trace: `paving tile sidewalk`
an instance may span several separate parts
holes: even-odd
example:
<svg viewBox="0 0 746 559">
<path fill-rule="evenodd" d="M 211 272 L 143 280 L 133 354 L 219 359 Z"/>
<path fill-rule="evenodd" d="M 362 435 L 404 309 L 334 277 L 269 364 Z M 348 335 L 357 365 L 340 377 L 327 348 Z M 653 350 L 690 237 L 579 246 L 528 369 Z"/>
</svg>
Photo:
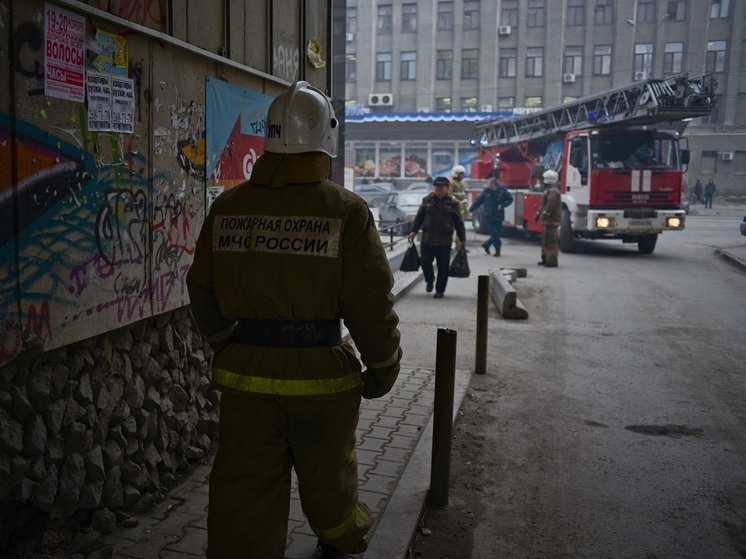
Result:
<svg viewBox="0 0 746 559">
<path fill-rule="evenodd" d="M 363 556 L 368 559 L 404 557 L 419 516 L 424 496 L 422 474 L 427 475 L 427 467 L 422 464 L 429 458 L 431 421 L 433 406 L 434 371 L 420 368 L 403 370 L 393 391 L 383 398 L 363 402 L 357 434 L 358 440 L 357 452 L 361 499 L 368 504 L 377 520 L 370 536 L 370 548 Z M 206 524 L 210 462 L 196 467 L 189 477 L 169 494 L 163 503 L 139 517 L 139 523 L 133 527 L 121 527 L 102 539 L 114 549 L 114 557 L 122 559 L 136 559 L 204 557 L 207 539 Z M 307 559 L 314 556 L 316 540 L 302 513 L 294 478 L 289 527 L 289 540 L 286 555 L 288 559 Z M 459 371 L 456 409 L 468 383 L 468 374 Z M 417 464 L 413 471 L 406 472 L 411 462 Z M 388 526 L 380 534 L 376 530 L 382 525 Z M 415 478 L 420 483 L 411 484 Z"/>
</svg>

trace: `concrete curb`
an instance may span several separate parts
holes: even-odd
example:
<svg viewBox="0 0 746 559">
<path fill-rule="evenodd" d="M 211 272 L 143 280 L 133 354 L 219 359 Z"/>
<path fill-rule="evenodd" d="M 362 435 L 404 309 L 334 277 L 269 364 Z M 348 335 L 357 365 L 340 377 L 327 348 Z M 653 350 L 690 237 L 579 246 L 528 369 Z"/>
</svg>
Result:
<svg viewBox="0 0 746 559">
<path fill-rule="evenodd" d="M 505 318 L 511 318 L 524 319 L 528 318 L 528 312 L 519 301 L 515 290 L 506 276 L 501 272 L 491 272 L 490 289 L 490 295 L 494 302 L 499 313 Z"/>
<path fill-rule="evenodd" d="M 715 254 L 723 257 L 729 260 L 742 268 L 746 269 L 746 259 L 742 258 L 743 257 L 737 255 L 733 252 L 728 249 L 716 249 Z M 743 249 L 740 250 L 743 252 Z"/>
</svg>

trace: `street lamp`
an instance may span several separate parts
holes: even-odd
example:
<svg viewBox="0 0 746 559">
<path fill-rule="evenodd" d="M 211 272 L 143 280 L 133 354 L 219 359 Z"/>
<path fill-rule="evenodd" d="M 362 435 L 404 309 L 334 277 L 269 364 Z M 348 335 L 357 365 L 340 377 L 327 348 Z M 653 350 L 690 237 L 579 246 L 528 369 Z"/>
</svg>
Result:
<svg viewBox="0 0 746 559">
<path fill-rule="evenodd" d="M 670 13 L 666 13 L 661 20 L 655 29 L 652 36 L 653 43 L 649 42 L 646 36 L 639 28 L 634 20 L 626 20 L 626 23 L 641 35 L 646 45 L 646 49 L 645 72 L 647 78 L 652 78 L 653 60 L 652 61 L 653 54 L 653 50 L 658 31 L 665 22 L 670 19 L 671 15 Z"/>
</svg>

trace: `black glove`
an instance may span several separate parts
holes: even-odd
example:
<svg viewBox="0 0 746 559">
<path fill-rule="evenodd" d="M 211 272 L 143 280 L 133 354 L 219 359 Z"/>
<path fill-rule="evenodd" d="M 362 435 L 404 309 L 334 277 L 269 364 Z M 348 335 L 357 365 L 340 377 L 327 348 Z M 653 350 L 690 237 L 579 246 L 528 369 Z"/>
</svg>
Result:
<svg viewBox="0 0 746 559">
<path fill-rule="evenodd" d="M 362 396 L 366 399 L 372 399 L 382 397 L 390 391 L 394 384 L 400 371 L 400 362 L 402 354 L 401 348 L 399 347 L 397 363 L 391 366 L 383 368 L 369 368 L 361 373 L 364 386 Z"/>
</svg>

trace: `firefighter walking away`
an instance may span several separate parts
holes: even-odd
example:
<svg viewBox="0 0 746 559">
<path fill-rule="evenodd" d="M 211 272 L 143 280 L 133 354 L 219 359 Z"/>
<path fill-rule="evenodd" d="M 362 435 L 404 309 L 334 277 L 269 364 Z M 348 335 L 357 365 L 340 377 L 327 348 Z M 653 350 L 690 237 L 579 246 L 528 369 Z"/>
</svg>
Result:
<svg viewBox="0 0 746 559">
<path fill-rule="evenodd" d="M 217 197 L 202 228 L 187 281 L 193 314 L 203 335 L 213 348 L 212 381 L 221 392 L 218 450 L 210 476 L 207 557 L 211 559 L 281 559 L 285 557 L 291 489 L 291 469 L 296 471 L 301 506 L 325 558 L 365 552 L 365 536 L 375 522 L 367 506 L 359 500 L 355 440 L 361 398 L 377 398 L 389 392 L 399 373 L 401 354 L 398 318 L 393 309 L 392 274 L 371 213 L 363 200 L 329 179 L 331 157 L 337 157 L 339 125 L 328 97 L 302 80 L 271 102 L 265 128 L 265 152 L 257 161 L 250 179 Z M 341 338 L 341 320 L 347 328 L 358 350 Z"/>
</svg>

